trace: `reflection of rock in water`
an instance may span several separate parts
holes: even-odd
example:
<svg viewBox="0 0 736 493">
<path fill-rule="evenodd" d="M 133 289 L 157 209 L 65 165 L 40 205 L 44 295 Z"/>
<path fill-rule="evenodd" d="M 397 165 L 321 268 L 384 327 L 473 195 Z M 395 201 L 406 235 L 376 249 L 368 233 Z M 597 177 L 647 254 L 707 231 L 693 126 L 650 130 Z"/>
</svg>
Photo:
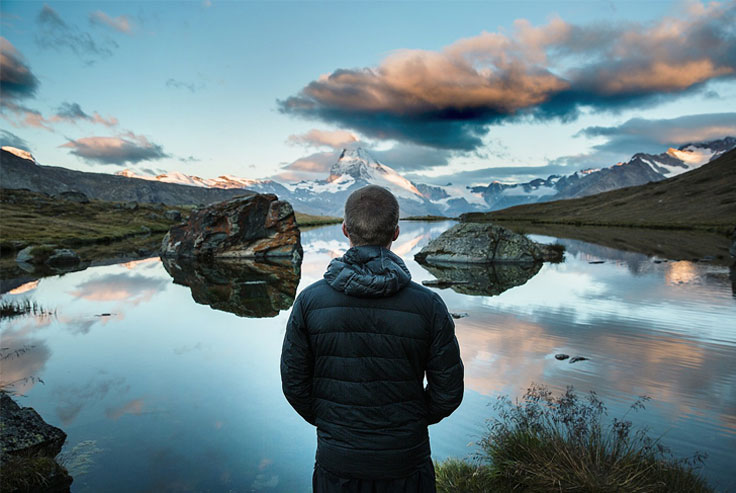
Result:
<svg viewBox="0 0 736 493">
<path fill-rule="evenodd" d="M 464 283 L 450 286 L 453 290 L 461 294 L 491 296 L 498 295 L 513 287 L 523 285 L 541 269 L 542 262 L 525 264 L 496 264 L 420 263 L 423 267 L 439 279 Z"/>
<path fill-rule="evenodd" d="M 175 259 L 163 258 L 163 264 L 168 273 L 173 277 L 175 283 L 190 287 L 193 299 L 200 304 L 208 305 L 215 309 L 233 313 L 239 316 L 260 318 L 277 316 L 280 310 L 289 309 L 294 301 L 300 276 L 300 265 L 289 262 L 279 263 L 244 260 L 234 260 L 200 261 L 188 259 Z"/>
</svg>

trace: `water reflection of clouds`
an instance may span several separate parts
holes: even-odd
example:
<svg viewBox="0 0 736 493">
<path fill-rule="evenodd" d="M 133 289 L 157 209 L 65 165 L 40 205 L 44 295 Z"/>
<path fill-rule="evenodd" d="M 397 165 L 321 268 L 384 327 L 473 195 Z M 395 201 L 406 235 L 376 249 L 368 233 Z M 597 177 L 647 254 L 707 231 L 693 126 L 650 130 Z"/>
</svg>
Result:
<svg viewBox="0 0 736 493">
<path fill-rule="evenodd" d="M 559 388 L 571 383 L 578 388 L 599 390 L 603 396 L 614 397 L 648 394 L 657 402 L 668 403 L 670 418 L 694 413 L 693 409 L 706 410 L 731 429 L 734 418 L 733 412 L 736 407 L 736 393 L 723 391 L 723 383 L 736 380 L 736 362 L 728 345 L 713 342 L 697 343 L 678 334 L 650 331 L 645 322 L 632 325 L 632 320 L 606 314 L 581 325 L 575 313 L 560 313 L 534 321 L 502 312 L 482 315 L 482 319 L 467 318 L 457 321 L 457 334 L 466 368 L 466 387 L 486 395 L 509 393 L 516 396 L 532 382 L 546 383 Z M 573 364 L 555 360 L 553 355 L 558 352 L 589 357 L 589 361 Z"/>
<path fill-rule="evenodd" d="M 51 352 L 46 342 L 20 333 L 9 333 L 3 332 L 0 342 L 2 349 L 0 353 L 0 388 L 7 388 L 14 393 L 22 395 L 27 393 L 38 382 L 47 362 L 51 356 Z"/>
<path fill-rule="evenodd" d="M 133 399 L 118 406 L 107 408 L 105 412 L 106 415 L 109 419 L 116 420 L 122 416 L 127 414 L 136 415 L 142 414 L 144 406 L 144 399 Z"/>
<path fill-rule="evenodd" d="M 154 295 L 166 288 L 169 283 L 165 279 L 149 277 L 138 274 L 116 273 L 93 278 L 78 284 L 75 290 L 69 292 L 74 297 L 96 302 L 123 301 L 135 305 L 144 302 L 149 302 Z"/>
<path fill-rule="evenodd" d="M 64 425 L 70 425 L 86 406 L 94 406 L 101 402 L 112 392 L 117 396 L 127 393 L 131 388 L 124 377 L 108 377 L 105 373 L 100 372 L 84 385 L 72 384 L 57 384 L 54 390 L 55 399 L 57 403 L 56 410 L 57 415 Z"/>
</svg>

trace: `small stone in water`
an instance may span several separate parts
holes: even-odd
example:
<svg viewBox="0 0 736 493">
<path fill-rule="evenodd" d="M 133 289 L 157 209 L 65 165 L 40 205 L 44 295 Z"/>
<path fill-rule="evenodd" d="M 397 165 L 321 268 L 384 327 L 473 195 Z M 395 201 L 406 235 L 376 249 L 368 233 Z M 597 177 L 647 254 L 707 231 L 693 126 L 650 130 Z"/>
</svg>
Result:
<svg viewBox="0 0 736 493">
<path fill-rule="evenodd" d="M 559 353 L 555 355 L 555 358 L 558 360 L 564 360 L 569 358 L 569 355 L 563 353 Z"/>
<path fill-rule="evenodd" d="M 110 313 L 101 313 L 103 314 L 99 314 L 95 316 L 102 317 L 108 317 L 113 315 Z"/>
<path fill-rule="evenodd" d="M 571 358 L 569 362 L 571 364 L 579 361 L 583 361 L 588 360 L 588 358 L 580 356 L 576 356 L 576 357 Z"/>
<path fill-rule="evenodd" d="M 598 261 L 590 261 L 587 263 L 592 264 L 602 264 L 606 262 L 601 260 L 600 260 Z"/>
</svg>

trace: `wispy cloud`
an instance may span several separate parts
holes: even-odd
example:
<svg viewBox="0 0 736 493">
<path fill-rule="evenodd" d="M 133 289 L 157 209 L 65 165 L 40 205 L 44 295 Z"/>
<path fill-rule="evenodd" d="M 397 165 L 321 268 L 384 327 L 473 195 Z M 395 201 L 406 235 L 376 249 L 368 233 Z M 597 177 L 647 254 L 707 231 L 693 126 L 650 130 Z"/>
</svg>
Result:
<svg viewBox="0 0 736 493">
<path fill-rule="evenodd" d="M 43 48 L 59 50 L 68 49 L 89 65 L 99 59 L 109 57 L 118 46 L 116 42 L 108 38 L 102 39 L 94 39 L 90 33 L 81 30 L 77 27 L 66 23 L 56 11 L 48 5 L 44 5 L 37 18 L 39 29 L 36 36 L 36 43 Z"/>
<path fill-rule="evenodd" d="M 132 34 L 132 26 L 131 22 L 127 16 L 123 15 L 112 17 L 100 10 L 98 10 L 89 14 L 90 23 L 105 26 L 111 28 L 116 31 L 130 35 Z"/>
<path fill-rule="evenodd" d="M 359 137 L 352 132 L 343 130 L 326 131 L 328 130 L 313 129 L 303 134 L 295 134 L 288 137 L 287 142 L 293 145 L 301 145 L 311 147 L 329 147 L 335 149 L 340 149 L 359 142 Z"/>
<path fill-rule="evenodd" d="M 27 141 L 16 135 L 6 130 L 0 129 L 0 146 L 9 146 L 26 150 L 31 150 Z"/>
<path fill-rule="evenodd" d="M 118 125 L 118 119 L 114 117 L 103 118 L 99 113 L 95 112 L 91 115 L 84 112 L 78 103 L 63 102 L 59 107 L 56 113 L 51 119 L 51 121 L 63 121 L 75 123 L 81 120 L 96 124 L 100 124 L 109 127 L 113 127 Z"/>
<path fill-rule="evenodd" d="M 438 148 L 468 150 L 479 147 L 490 126 L 518 118 L 573 120 L 584 107 L 593 111 L 616 110 L 632 105 L 652 105 L 704 87 L 711 80 L 735 77 L 736 73 L 736 33 L 732 27 L 736 22 L 736 1 L 723 3 L 690 4 L 686 13 L 645 25 L 636 23 L 620 24 L 574 25 L 557 18 L 542 26 L 534 26 L 525 20 L 516 20 L 512 34 L 486 32 L 474 37 L 459 40 L 441 51 L 401 50 L 387 57 L 379 66 L 359 69 L 338 69 L 311 82 L 296 95 L 277 102 L 280 112 L 337 124 L 376 139 L 391 139 Z"/>
<path fill-rule="evenodd" d="M 184 89 L 188 90 L 193 93 L 206 87 L 206 85 L 202 82 L 197 83 L 178 80 L 173 78 L 169 78 L 166 82 L 166 86 L 170 88 L 179 89 Z"/>
<path fill-rule="evenodd" d="M 160 145 L 150 142 L 147 138 L 129 132 L 120 136 L 112 137 L 88 137 L 72 140 L 59 147 L 72 149 L 69 152 L 89 162 L 101 164 L 122 165 L 129 163 L 133 164 L 144 161 L 158 160 L 169 156 Z"/>
</svg>

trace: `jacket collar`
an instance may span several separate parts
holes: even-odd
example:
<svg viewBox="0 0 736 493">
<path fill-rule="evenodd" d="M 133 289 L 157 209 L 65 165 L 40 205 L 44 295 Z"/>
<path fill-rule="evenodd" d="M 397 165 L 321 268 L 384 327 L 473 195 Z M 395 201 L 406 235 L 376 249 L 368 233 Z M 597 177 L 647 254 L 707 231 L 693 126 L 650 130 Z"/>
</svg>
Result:
<svg viewBox="0 0 736 493">
<path fill-rule="evenodd" d="M 378 246 L 357 246 L 349 249 L 342 257 L 334 259 L 329 264 L 324 276 L 328 284 L 335 289 L 351 296 L 368 297 L 379 297 L 390 296 L 397 292 L 407 285 L 411 279 L 411 274 L 401 258 L 388 249 Z"/>
</svg>

